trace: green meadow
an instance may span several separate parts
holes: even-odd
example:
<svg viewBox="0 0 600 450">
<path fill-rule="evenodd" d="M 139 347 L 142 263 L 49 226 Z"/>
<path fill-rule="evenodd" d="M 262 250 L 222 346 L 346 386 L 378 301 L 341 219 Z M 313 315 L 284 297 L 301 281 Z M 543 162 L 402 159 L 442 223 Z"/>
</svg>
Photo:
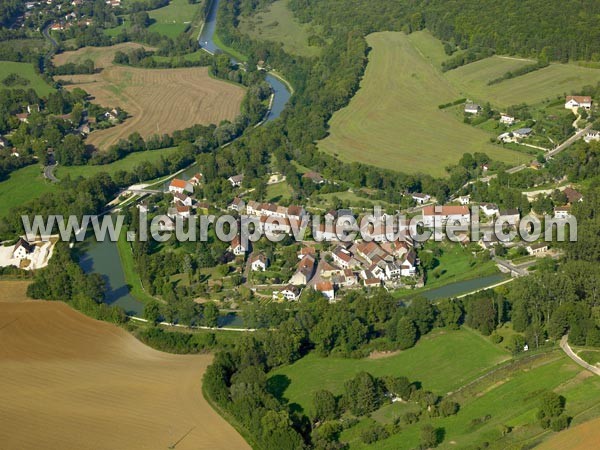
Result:
<svg viewBox="0 0 600 450">
<path fill-rule="evenodd" d="M 408 173 L 427 173 L 437 176 L 446 176 L 445 167 L 456 163 L 465 152 L 485 152 L 493 159 L 516 165 L 524 162 L 528 157 L 522 153 L 492 145 L 490 141 L 491 134 L 462 123 L 452 111 L 439 110 L 438 105 L 460 99 L 460 94 L 412 43 L 410 36 L 397 32 L 382 32 L 369 35 L 367 39 L 372 49 L 366 71 L 359 90 L 347 106 L 334 114 L 330 122 L 330 135 L 319 143 L 319 148 L 344 160 L 356 161 Z"/>
<path fill-rule="evenodd" d="M 0 183 L 0 217 L 6 216 L 12 207 L 20 205 L 40 196 L 45 193 L 55 191 L 57 187 L 45 179 L 40 165 L 34 164 L 18 170 L 11 173 L 8 178 Z M 129 171 L 144 160 L 152 163 L 157 161 L 163 156 L 167 156 L 176 151 L 176 147 L 165 149 L 133 153 L 122 159 L 108 165 L 58 166 L 55 170 L 55 176 L 60 179 L 68 176 L 72 178 L 81 177 L 90 177 L 102 171 L 111 174 L 121 170 Z"/>
<path fill-rule="evenodd" d="M 48 84 L 35 72 L 34 67 L 31 63 L 23 63 L 8 61 L 0 61 L 0 90 L 13 88 L 18 89 L 26 89 L 33 88 L 39 96 L 46 96 L 56 90 Z M 12 87 L 8 87 L 2 82 L 11 74 L 17 74 L 30 82 L 25 85 L 17 85 Z"/>
</svg>

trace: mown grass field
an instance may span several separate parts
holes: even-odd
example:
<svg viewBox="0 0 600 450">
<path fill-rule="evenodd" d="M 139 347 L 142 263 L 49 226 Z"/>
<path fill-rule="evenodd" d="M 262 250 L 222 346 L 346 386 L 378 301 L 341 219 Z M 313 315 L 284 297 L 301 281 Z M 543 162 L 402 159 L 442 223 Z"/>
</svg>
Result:
<svg viewBox="0 0 600 450">
<path fill-rule="evenodd" d="M 423 57 L 404 33 L 382 32 L 369 35 L 367 41 L 373 49 L 369 56 L 369 62 L 359 90 L 347 107 L 335 113 L 330 123 L 330 135 L 319 143 L 319 148 L 344 160 L 356 161 L 408 173 L 427 173 L 437 176 L 446 176 L 445 167 L 457 163 L 464 152 L 485 152 L 493 159 L 517 165 L 527 159 L 526 155 L 491 145 L 489 140 L 492 135 L 464 124 L 452 112 L 440 110 L 437 105 L 455 100 L 461 96 L 458 92 L 427 59 Z"/>
<path fill-rule="evenodd" d="M 274 2 L 264 11 L 259 12 L 254 15 L 245 17 L 241 20 L 239 28 L 242 33 L 246 33 L 255 39 L 282 43 L 285 50 L 290 53 L 308 57 L 317 56 L 321 53 L 320 47 L 314 46 L 309 46 L 308 39 L 311 34 L 315 34 L 312 26 L 308 24 L 302 24 L 295 19 L 293 13 L 288 7 L 288 0 L 278 0 Z"/>
<path fill-rule="evenodd" d="M 203 8 L 203 2 L 201 1 L 195 4 L 191 4 L 188 0 L 171 0 L 167 6 L 147 12 L 152 22 L 148 30 L 162 34 L 171 38 L 175 38 L 190 27 L 192 33 L 197 31 L 202 22 L 201 15 Z M 116 27 L 104 30 L 105 34 L 111 36 L 116 36 L 124 29 L 131 25 L 129 15 L 121 16 L 123 23 Z M 126 5 L 129 2 L 122 2 Z"/>
<path fill-rule="evenodd" d="M 445 77 L 460 90 L 461 94 L 480 102 L 489 102 L 498 107 L 505 107 L 521 103 L 534 104 L 549 100 L 553 100 L 558 96 L 562 97 L 566 94 L 577 93 L 580 88 L 586 85 L 595 85 L 600 79 L 600 69 L 595 69 L 583 67 L 573 64 L 552 64 L 547 67 L 494 85 L 488 86 L 489 81 L 502 75 L 506 72 L 531 63 L 530 61 L 517 60 L 504 57 L 496 56 L 472 63 L 446 73 Z"/>
<path fill-rule="evenodd" d="M 10 173 L 9 178 L 0 183 L 0 217 L 6 216 L 11 208 L 20 205 L 45 193 L 56 190 L 56 186 L 44 179 L 41 166 L 34 164 Z M 59 179 L 68 176 L 72 178 L 80 176 L 89 177 L 101 172 L 112 174 L 120 170 L 130 170 L 142 161 L 157 162 L 162 156 L 166 156 L 175 151 L 175 146 L 174 148 L 134 153 L 118 161 L 107 165 L 65 166 L 58 166 L 55 170 L 55 174 Z"/>
<path fill-rule="evenodd" d="M 420 381 L 425 388 L 439 394 L 443 394 L 456 389 L 472 380 L 500 362 L 507 360 L 511 356 L 503 348 L 492 343 L 472 330 L 463 329 L 458 331 L 437 331 L 426 336 L 413 348 L 388 357 L 377 359 L 363 359 L 323 358 L 312 354 L 289 366 L 277 370 L 271 373 L 272 382 L 281 385 L 289 381 L 289 386 L 283 391 L 283 397 L 291 403 L 298 403 L 306 412 L 311 413 L 313 393 L 320 389 L 327 389 L 337 395 L 343 393 L 343 383 L 359 372 L 366 371 L 375 376 L 391 375 L 398 376 L 406 376 L 413 381 Z"/>
<path fill-rule="evenodd" d="M 123 123 L 111 128 L 92 132 L 86 142 L 102 150 L 137 131 L 145 138 L 155 134 L 171 133 L 198 124 L 220 123 L 224 119 L 233 120 L 239 113 L 241 102 L 246 90 L 234 84 L 212 78 L 206 67 L 173 69 L 145 69 L 114 65 L 112 61 L 117 50 L 123 51 L 140 45 L 129 43 L 99 49 L 85 47 L 76 51 L 63 53 L 54 59 L 57 65 L 92 57 L 98 67 L 103 67 L 102 71 L 96 74 L 64 76 L 60 78 L 70 82 L 66 87 L 70 89 L 81 88 L 94 97 L 94 102 L 107 107 L 120 107 L 129 113 L 130 117 Z"/>
<path fill-rule="evenodd" d="M 21 63 L 9 61 L 0 61 L 0 90 L 5 89 L 27 89 L 32 88 L 41 96 L 46 96 L 56 90 L 49 85 L 36 73 L 32 64 L 30 63 Z M 30 81 L 27 85 L 18 85 L 11 87 L 6 86 L 3 82 L 7 76 L 14 73 Z"/>
<path fill-rule="evenodd" d="M 596 68 L 586 67 L 578 63 L 566 64 L 553 64 L 546 68 L 493 85 L 488 87 L 488 82 L 502 76 L 507 72 L 535 63 L 533 59 L 499 55 L 483 59 L 444 73 L 443 75 L 455 88 L 460 93 L 460 97 L 466 97 L 481 103 L 489 102 L 496 107 L 503 107 L 523 103 L 534 104 L 578 91 L 584 85 L 595 85 L 600 79 L 600 69 Z M 424 30 L 410 34 L 409 39 L 423 57 L 429 61 L 435 68 L 441 71 L 441 63 L 449 58 L 444 51 L 442 42 L 436 38 L 428 30 Z"/>
</svg>

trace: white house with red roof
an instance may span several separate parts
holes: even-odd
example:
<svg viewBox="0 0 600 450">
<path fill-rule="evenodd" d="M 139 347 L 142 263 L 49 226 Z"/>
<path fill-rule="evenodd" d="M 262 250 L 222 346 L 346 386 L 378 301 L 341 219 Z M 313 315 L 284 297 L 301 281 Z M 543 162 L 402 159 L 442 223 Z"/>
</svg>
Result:
<svg viewBox="0 0 600 450">
<path fill-rule="evenodd" d="M 566 98 L 565 109 L 569 109 L 573 110 L 574 109 L 583 108 L 587 110 L 591 109 L 592 105 L 592 98 L 589 96 L 567 96 Z"/>
<path fill-rule="evenodd" d="M 184 192 L 193 193 L 193 187 L 191 183 L 187 181 L 180 179 L 174 178 L 170 183 L 168 190 L 172 193 L 176 193 L 183 194 Z"/>
<path fill-rule="evenodd" d="M 422 215 L 423 225 L 427 227 L 433 227 L 436 222 L 445 225 L 467 225 L 470 221 L 470 209 L 466 206 L 455 206 L 453 205 L 437 206 L 430 205 L 423 208 Z"/>
</svg>

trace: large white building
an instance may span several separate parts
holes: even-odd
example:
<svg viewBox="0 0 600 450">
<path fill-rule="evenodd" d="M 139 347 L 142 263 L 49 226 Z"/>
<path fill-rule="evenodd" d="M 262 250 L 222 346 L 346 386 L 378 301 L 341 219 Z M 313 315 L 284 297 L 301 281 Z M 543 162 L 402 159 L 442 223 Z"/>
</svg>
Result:
<svg viewBox="0 0 600 450">
<path fill-rule="evenodd" d="M 423 225 L 427 227 L 432 227 L 435 225 L 436 221 L 442 225 L 467 225 L 470 221 L 470 209 L 466 206 L 458 206 L 448 205 L 446 206 L 428 206 L 424 207 L 422 213 Z"/>
</svg>

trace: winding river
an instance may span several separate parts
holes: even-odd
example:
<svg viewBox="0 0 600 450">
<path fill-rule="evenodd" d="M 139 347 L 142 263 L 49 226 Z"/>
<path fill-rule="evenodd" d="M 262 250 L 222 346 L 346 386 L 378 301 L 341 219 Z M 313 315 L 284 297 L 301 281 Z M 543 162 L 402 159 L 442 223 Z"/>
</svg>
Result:
<svg viewBox="0 0 600 450">
<path fill-rule="evenodd" d="M 98 242 L 93 239 L 88 239 L 81 248 L 80 265 L 86 273 L 97 273 L 103 276 L 107 286 L 105 302 L 111 305 L 121 306 L 129 315 L 141 316 L 144 304 L 132 296 L 129 287 L 126 282 L 124 272 L 116 243 L 108 241 Z M 266 74 L 266 81 L 270 84 L 273 91 L 273 97 L 270 110 L 264 121 L 268 122 L 277 119 L 281 114 L 291 95 L 285 83 L 272 74 Z M 213 38 L 216 27 L 216 18 L 219 4 L 219 0 L 213 0 L 206 20 L 199 38 L 200 43 L 203 48 L 211 53 L 221 50 L 215 43 Z M 196 167 L 192 167 L 183 174 L 190 176 L 196 171 Z"/>
</svg>

